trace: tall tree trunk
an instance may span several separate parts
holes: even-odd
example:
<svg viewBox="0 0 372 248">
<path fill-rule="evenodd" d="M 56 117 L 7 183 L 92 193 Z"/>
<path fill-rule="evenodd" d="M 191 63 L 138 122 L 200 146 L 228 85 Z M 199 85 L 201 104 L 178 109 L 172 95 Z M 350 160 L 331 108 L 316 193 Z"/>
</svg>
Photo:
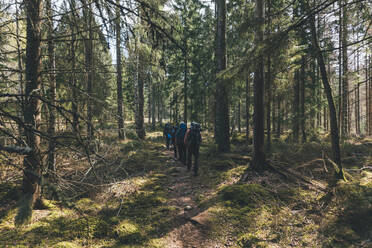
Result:
<svg viewBox="0 0 372 248">
<path fill-rule="evenodd" d="M 347 0 L 343 0 L 344 5 L 342 8 L 342 64 L 342 118 L 341 116 L 342 121 L 341 130 L 342 137 L 346 137 L 348 134 L 349 126 L 348 128 L 349 118 L 349 95 L 348 90 L 349 92 L 348 77 L 348 61 L 347 46 L 348 34 L 347 25 L 348 21 L 347 6 Z"/>
<path fill-rule="evenodd" d="M 151 110 L 152 114 L 151 127 L 152 130 L 155 130 L 156 120 L 156 100 L 155 102 L 156 96 L 156 88 L 152 81 L 152 80 L 151 76 L 149 79 L 151 94 L 152 101 L 151 104 Z M 159 118 L 159 110 L 158 112 L 158 120 Z"/>
<path fill-rule="evenodd" d="M 48 121 L 48 129 L 47 131 L 49 140 L 48 141 L 48 153 L 47 162 L 48 170 L 55 171 L 55 137 L 54 139 L 55 133 L 55 114 L 54 107 L 56 99 L 56 93 L 55 62 L 54 35 L 53 18 L 52 20 L 53 16 L 52 5 L 51 0 L 46 0 L 46 9 L 48 21 L 47 20 L 48 34 L 48 67 L 49 83 L 48 100 L 50 104 L 48 104 L 48 114 L 49 112 Z"/>
<path fill-rule="evenodd" d="M 301 78 L 301 97 L 300 95 L 301 103 L 301 123 L 302 139 L 302 143 L 305 143 L 306 141 L 306 128 L 305 109 L 305 88 L 306 74 L 305 70 L 306 66 L 305 58 L 303 55 L 302 59 Z"/>
<path fill-rule="evenodd" d="M 239 98 L 238 103 L 238 107 L 237 116 L 238 128 L 238 132 L 241 133 L 241 103 Z"/>
<path fill-rule="evenodd" d="M 298 143 L 299 139 L 299 134 L 300 114 L 299 116 L 300 110 L 300 96 L 299 98 L 300 90 L 300 81 L 299 72 L 300 71 L 296 70 L 294 76 L 293 89 L 294 89 L 293 108 L 293 142 Z"/>
<path fill-rule="evenodd" d="M 339 71 L 338 78 L 338 95 L 339 93 L 338 100 L 338 114 L 339 126 L 340 130 L 338 131 L 341 131 L 343 123 L 342 119 L 343 113 L 343 108 L 342 101 L 343 97 L 342 90 L 342 7 L 341 9 L 342 4 L 342 0 L 339 0 L 338 4 L 339 4 L 339 30 L 339 35 L 338 39 L 339 39 L 338 43 L 339 47 L 338 52 Z"/>
<path fill-rule="evenodd" d="M 337 116 L 332 94 L 332 90 L 329 83 L 323 56 L 322 52 L 319 46 L 315 24 L 314 15 L 310 15 L 310 21 L 309 19 L 310 28 L 312 39 L 312 44 L 316 57 L 318 61 L 318 65 L 320 70 L 324 88 L 328 103 L 329 109 L 329 113 L 331 128 L 331 141 L 332 147 L 333 159 L 339 170 L 337 174 L 338 178 L 345 180 L 344 172 L 342 167 L 339 140 L 339 132 L 337 122 Z M 307 5 L 307 11 L 310 12 L 310 7 Z"/>
<path fill-rule="evenodd" d="M 228 88 L 226 82 L 222 78 L 218 78 L 216 88 L 216 127 L 215 138 L 218 148 L 219 152 L 226 152 L 230 151 L 229 121 L 229 109 L 228 94 L 229 96 Z M 217 10 L 217 34 L 216 49 L 217 69 L 217 73 L 226 69 L 226 6 L 226 0 L 217 0 L 216 4 Z"/>
<path fill-rule="evenodd" d="M 356 130 L 356 134 L 359 135 L 360 135 L 360 83 L 357 83 L 355 87 L 355 112 Z M 359 48 L 357 48 L 357 71 L 359 75 L 359 69 L 360 69 L 359 65 L 359 61 L 360 57 Z M 359 41 L 359 36 L 357 38 Z"/>
<path fill-rule="evenodd" d="M 369 118 L 371 110 L 369 108 L 369 97 L 370 99 L 369 90 L 369 86 L 368 88 L 369 83 L 369 79 L 368 70 L 369 72 L 368 65 L 368 58 L 366 55 L 365 62 L 365 81 L 366 79 L 365 88 L 365 95 L 366 113 L 366 124 L 365 122 L 366 130 L 366 134 L 368 135 L 370 130 L 369 129 Z M 368 54 L 368 50 L 366 48 L 366 54 Z"/>
<path fill-rule="evenodd" d="M 184 52 L 184 113 L 183 120 L 185 124 L 187 124 L 187 120 L 188 102 L 188 64 L 187 66 L 188 60 L 188 55 L 187 48 L 188 50 L 187 44 L 187 40 L 185 37 L 184 47 L 185 51 Z"/>
<path fill-rule="evenodd" d="M 368 114 L 369 118 L 368 125 L 369 125 L 368 130 L 369 130 L 368 134 L 371 135 L 372 135 L 372 69 L 371 65 L 372 65 L 371 61 L 371 57 L 369 55 L 368 57 L 368 61 L 367 65 L 368 75 L 367 79 L 369 86 L 368 97 L 369 101 Z"/>
<path fill-rule="evenodd" d="M 256 61 L 254 80 L 254 105 L 253 126 L 254 130 L 253 145 L 254 150 L 253 153 L 253 158 L 251 163 L 251 167 L 255 170 L 259 171 L 264 169 L 265 163 L 264 138 L 264 76 L 264 55 L 260 54 L 257 63 Z M 256 0 L 255 14 L 257 22 L 257 26 L 255 38 L 255 46 L 258 47 L 262 44 L 263 40 L 264 16 L 264 0 Z"/>
<path fill-rule="evenodd" d="M 121 34 L 120 15 L 120 11 L 119 7 L 116 7 L 116 19 L 115 23 L 116 31 L 116 53 L 117 81 L 117 113 L 118 131 L 118 135 L 119 139 L 124 139 L 125 137 L 124 127 L 123 108 L 123 100 L 122 79 L 122 73 L 121 52 Z M 116 4 L 119 5 L 119 0 L 116 0 Z"/>
<path fill-rule="evenodd" d="M 267 142 L 266 147 L 269 152 L 271 148 L 271 100 L 272 96 L 271 81 L 272 77 L 271 73 L 271 57 L 270 52 L 267 56 L 267 68 L 266 89 L 267 96 L 266 103 L 266 122 L 267 134 L 266 139 L 267 137 Z M 271 0 L 268 0 L 267 2 L 268 18 L 268 23 L 267 32 L 270 36 L 271 28 Z"/>
<path fill-rule="evenodd" d="M 278 95 L 277 100 L 277 120 L 276 137 L 279 138 L 280 138 L 281 132 L 281 122 L 282 118 L 281 107 L 281 97 L 282 96 Z"/>
<path fill-rule="evenodd" d="M 152 97 L 151 88 L 149 85 L 148 90 L 148 124 L 151 124 L 152 116 L 152 111 L 151 113 L 152 109 L 151 107 L 152 101 Z"/>
<path fill-rule="evenodd" d="M 246 77 L 245 94 L 246 106 L 245 110 L 246 114 L 246 139 L 248 142 L 249 138 L 249 136 L 250 128 L 249 130 L 250 114 L 250 82 L 249 78 L 250 76 L 248 72 L 247 73 Z"/>
<path fill-rule="evenodd" d="M 93 112 L 92 108 L 93 100 L 92 98 L 93 76 L 93 31 L 92 27 L 93 21 L 92 4 L 91 0 L 83 0 L 83 4 L 84 4 L 83 8 L 84 16 L 88 33 L 88 38 L 85 38 L 84 43 L 85 41 L 85 55 L 86 77 L 87 103 L 87 134 L 88 140 L 92 140 L 94 136 L 93 121 Z"/>
<path fill-rule="evenodd" d="M 70 80 L 72 87 L 72 119 L 73 117 L 72 126 L 74 132 L 77 132 L 79 129 L 78 104 L 78 91 L 75 71 L 76 69 L 75 43 L 76 41 L 76 31 L 75 26 L 76 22 L 75 13 L 76 9 L 75 5 L 75 1 L 69 1 L 70 3 L 70 9 L 71 13 L 70 26 L 71 37 L 70 48 L 69 52 L 70 52 L 71 65 L 71 69 Z"/>
<path fill-rule="evenodd" d="M 42 177 L 42 166 L 40 152 L 40 137 L 35 133 L 40 131 L 41 119 L 41 103 L 40 99 L 41 83 L 41 49 L 40 45 L 41 37 L 41 12 L 42 0 L 30 0 L 25 2 L 26 6 L 27 22 L 26 64 L 26 80 L 24 117 L 26 142 L 33 152 L 27 155 L 24 159 L 23 182 L 22 186 L 25 199 L 27 199 L 25 208 L 27 211 L 28 218 L 23 218 L 20 211 L 18 215 L 21 219 L 15 220 L 19 225 L 31 219 L 31 209 L 35 203 L 40 197 L 41 188 L 40 185 Z"/>
<path fill-rule="evenodd" d="M 141 52 L 137 50 L 137 88 L 135 89 L 137 92 L 137 108 L 136 121 L 135 119 L 136 125 L 136 132 L 138 136 L 140 139 L 144 139 L 146 134 L 145 132 L 144 123 L 144 80 L 145 80 L 143 60 Z"/>
<path fill-rule="evenodd" d="M 20 36 L 19 21 L 19 14 L 18 5 L 17 1 L 15 1 L 16 15 L 16 36 L 17 56 L 19 74 L 18 76 L 19 84 L 19 88 L 18 92 L 20 96 L 21 94 L 20 100 L 20 104 L 18 104 L 18 116 L 22 121 L 23 119 L 24 105 L 24 96 L 23 98 L 24 91 L 23 68 L 21 52 Z M 21 141 L 23 134 L 23 127 L 19 122 L 18 127 L 18 136 Z"/>
</svg>

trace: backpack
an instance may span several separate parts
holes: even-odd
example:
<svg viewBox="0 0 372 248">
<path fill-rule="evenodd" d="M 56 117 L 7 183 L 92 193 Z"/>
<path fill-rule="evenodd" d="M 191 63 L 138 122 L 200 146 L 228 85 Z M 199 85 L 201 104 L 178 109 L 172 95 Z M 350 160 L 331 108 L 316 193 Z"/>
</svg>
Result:
<svg viewBox="0 0 372 248">
<path fill-rule="evenodd" d="M 201 131 L 200 124 L 196 123 L 192 126 L 189 136 L 190 144 L 193 145 L 200 145 L 201 141 Z"/>
<path fill-rule="evenodd" d="M 167 136 L 167 134 L 170 134 L 171 132 L 170 127 L 171 126 L 167 123 L 164 128 L 163 133 L 163 134 Z"/>
<path fill-rule="evenodd" d="M 183 142 L 186 131 L 186 125 L 182 123 L 176 134 L 177 142 L 177 144 L 182 144 Z"/>
</svg>

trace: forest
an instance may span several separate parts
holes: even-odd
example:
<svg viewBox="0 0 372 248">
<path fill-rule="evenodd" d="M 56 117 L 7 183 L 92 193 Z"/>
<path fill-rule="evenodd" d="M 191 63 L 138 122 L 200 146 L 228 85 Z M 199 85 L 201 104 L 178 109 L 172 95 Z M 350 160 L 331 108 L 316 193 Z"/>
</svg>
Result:
<svg viewBox="0 0 372 248">
<path fill-rule="evenodd" d="M 51 247 L 55 248 L 110 247 L 188 248 L 309 247 L 372 247 L 372 0 L 22 0 L 0 0 L 0 247 Z"/>
</svg>

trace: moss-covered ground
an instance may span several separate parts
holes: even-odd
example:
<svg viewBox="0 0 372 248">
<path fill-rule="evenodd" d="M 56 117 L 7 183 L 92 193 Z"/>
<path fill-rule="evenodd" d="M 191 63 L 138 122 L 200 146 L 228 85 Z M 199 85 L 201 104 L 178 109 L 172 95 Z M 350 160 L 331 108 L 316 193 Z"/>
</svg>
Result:
<svg viewBox="0 0 372 248">
<path fill-rule="evenodd" d="M 172 152 L 165 150 L 160 131 L 147 134 L 146 141 L 138 141 L 134 134 L 127 135 L 132 139 L 118 142 L 112 134 L 107 134 L 98 148 L 101 152 L 107 150 L 105 162 L 98 161 L 88 174 L 90 166 L 85 160 L 61 153 L 59 157 L 62 161 L 59 168 L 60 178 L 54 181 L 54 191 L 45 186 L 45 209 L 34 210 L 30 224 L 18 227 L 13 224 L 18 202 L 21 196 L 20 176 L 15 173 L 12 180 L 5 180 L 13 169 L 0 165 L 9 174 L 3 174 L 0 186 L 0 247 L 54 247 L 59 248 L 92 247 L 372 247 L 372 140 L 365 138 L 346 141 L 342 146 L 343 160 L 348 181 L 331 184 L 334 170 L 326 155 L 331 153 L 327 139 L 299 145 L 287 143 L 279 139 L 273 142 L 267 161 L 273 167 L 259 174 L 248 169 L 252 147 L 245 143 L 244 134 L 234 135 L 231 153 L 218 154 L 210 136 L 203 132 L 204 143 L 201 147 L 200 174 L 196 178 L 180 163 L 172 158 Z M 52 192 L 58 192 L 58 198 Z M 243 174 L 247 180 L 242 181 Z"/>
</svg>

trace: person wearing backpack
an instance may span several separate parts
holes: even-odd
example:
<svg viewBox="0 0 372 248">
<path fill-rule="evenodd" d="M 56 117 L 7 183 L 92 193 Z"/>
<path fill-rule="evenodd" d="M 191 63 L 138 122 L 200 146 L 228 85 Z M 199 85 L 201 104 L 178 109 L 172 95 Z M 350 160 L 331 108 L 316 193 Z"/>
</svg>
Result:
<svg viewBox="0 0 372 248">
<path fill-rule="evenodd" d="M 186 164 L 186 152 L 184 140 L 184 137 L 187 130 L 187 125 L 183 122 L 181 122 L 178 131 L 177 129 L 176 138 L 177 148 L 179 156 L 179 160 L 184 164 Z"/>
<path fill-rule="evenodd" d="M 169 149 L 171 138 L 171 133 L 170 124 L 168 123 L 166 123 L 163 131 L 163 135 L 166 141 L 166 148 Z"/>
<path fill-rule="evenodd" d="M 187 154 L 187 169 L 190 170 L 192 166 L 192 156 L 194 156 L 194 167 L 193 165 L 194 176 L 198 176 L 198 170 L 199 166 L 198 162 L 199 156 L 199 150 L 202 139 L 201 136 L 201 131 L 200 124 L 193 122 L 191 124 L 191 128 L 187 130 L 184 140 L 185 146 L 186 144 Z"/>
<path fill-rule="evenodd" d="M 177 159 L 177 149 L 176 138 L 176 134 L 178 129 L 177 125 L 176 125 L 171 128 L 171 133 L 172 139 L 171 137 L 171 142 L 173 146 L 174 154 L 174 158 Z"/>
</svg>

